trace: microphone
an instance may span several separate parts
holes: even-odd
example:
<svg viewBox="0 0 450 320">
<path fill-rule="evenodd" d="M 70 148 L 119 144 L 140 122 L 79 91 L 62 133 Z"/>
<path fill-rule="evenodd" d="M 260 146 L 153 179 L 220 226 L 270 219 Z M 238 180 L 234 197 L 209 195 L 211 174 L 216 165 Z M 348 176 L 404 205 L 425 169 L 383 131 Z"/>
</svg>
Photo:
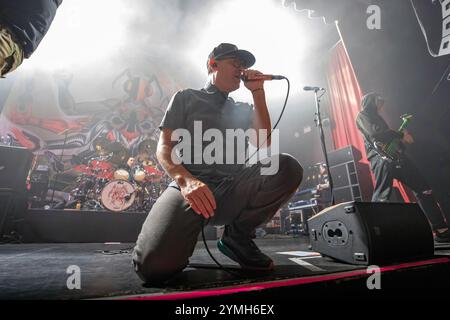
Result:
<svg viewBox="0 0 450 320">
<path fill-rule="evenodd" d="M 302 89 L 305 91 L 318 91 L 325 90 L 325 88 L 317 87 L 306 86 Z"/>
<path fill-rule="evenodd" d="M 256 75 L 251 78 L 245 75 L 241 75 L 241 80 L 245 82 L 250 81 L 262 81 L 281 80 L 285 79 L 285 77 L 281 75 L 259 74 L 261 75 Z"/>
</svg>

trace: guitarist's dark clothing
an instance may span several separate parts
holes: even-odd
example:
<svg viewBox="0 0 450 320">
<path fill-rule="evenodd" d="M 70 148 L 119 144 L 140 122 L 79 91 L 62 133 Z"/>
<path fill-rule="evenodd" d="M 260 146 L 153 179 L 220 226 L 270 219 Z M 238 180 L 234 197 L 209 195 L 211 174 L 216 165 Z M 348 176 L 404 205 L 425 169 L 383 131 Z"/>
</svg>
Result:
<svg viewBox="0 0 450 320">
<path fill-rule="evenodd" d="M 392 140 L 396 138 L 401 139 L 403 138 L 403 133 L 396 131 L 390 129 L 385 121 L 378 113 L 374 112 L 374 113 L 363 109 L 357 116 L 357 126 L 359 130 L 363 133 L 363 137 L 365 144 L 367 152 L 371 150 L 373 142 L 376 141 L 387 143 Z"/>
<path fill-rule="evenodd" d="M 403 154 L 398 162 L 394 161 L 390 162 L 382 158 L 374 148 L 372 142 L 377 141 L 387 143 L 396 138 L 400 139 L 403 138 L 403 133 L 397 131 L 391 130 L 383 118 L 378 114 L 376 106 L 376 94 L 367 94 L 362 101 L 362 110 L 358 115 L 356 119 L 356 124 L 363 136 L 364 141 L 369 162 L 376 181 L 372 198 L 372 202 L 384 202 L 389 201 L 393 187 L 393 179 L 397 179 L 409 187 L 413 192 L 417 199 L 419 204 L 429 220 L 434 230 L 448 227 L 436 202 L 431 194 L 431 189 L 418 169 L 412 161 Z"/>
</svg>

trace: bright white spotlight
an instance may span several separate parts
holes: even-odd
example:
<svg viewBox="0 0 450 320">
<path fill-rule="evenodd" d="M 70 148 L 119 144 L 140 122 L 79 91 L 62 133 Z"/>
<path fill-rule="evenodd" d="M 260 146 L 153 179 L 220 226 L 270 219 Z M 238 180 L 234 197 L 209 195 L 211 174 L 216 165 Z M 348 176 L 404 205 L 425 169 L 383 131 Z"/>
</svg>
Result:
<svg viewBox="0 0 450 320">
<path fill-rule="evenodd" d="M 300 82 L 301 73 L 300 64 L 305 48 L 311 40 L 309 36 L 301 35 L 301 23 L 295 13 L 272 0 L 232 0 L 230 1 L 223 1 L 211 12 L 209 20 L 205 21 L 204 28 L 196 38 L 192 48 L 188 50 L 192 62 L 202 73 L 206 75 L 206 59 L 209 52 L 221 42 L 228 42 L 236 44 L 240 48 L 248 50 L 255 54 L 257 60 L 254 68 L 266 73 L 275 74 L 281 74 L 286 76 L 292 81 Z M 241 100 L 247 101 L 251 98 L 241 89 L 235 96 Z M 280 87 L 282 83 L 271 83 L 270 86 Z M 282 96 L 286 90 L 276 90 Z"/>
</svg>

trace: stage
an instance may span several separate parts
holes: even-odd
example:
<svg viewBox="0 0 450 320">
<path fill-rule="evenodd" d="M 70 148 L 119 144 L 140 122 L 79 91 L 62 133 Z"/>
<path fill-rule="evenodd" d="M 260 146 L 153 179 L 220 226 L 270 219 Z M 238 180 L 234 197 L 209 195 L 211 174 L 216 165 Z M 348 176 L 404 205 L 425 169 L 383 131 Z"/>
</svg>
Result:
<svg viewBox="0 0 450 320">
<path fill-rule="evenodd" d="M 190 266 L 176 277 L 164 284 L 144 285 L 134 272 L 131 263 L 131 251 L 134 243 L 63 243 L 41 244 L 4 244 L 0 246 L 0 300 L 57 299 L 67 300 L 78 299 L 175 300 L 222 299 L 241 301 L 246 298 L 255 299 L 264 299 L 276 301 L 315 298 L 343 298 L 346 294 L 365 295 L 372 291 L 378 291 L 382 295 L 400 289 L 400 293 L 429 296 L 437 290 L 450 289 L 450 247 L 443 245 L 436 247 L 435 256 L 425 260 L 407 262 L 380 267 L 381 275 L 381 290 L 368 290 L 367 279 L 370 275 L 365 267 L 341 263 L 308 250 L 309 242 L 306 236 L 269 235 L 255 240 L 256 244 L 275 261 L 275 269 L 273 273 L 267 274 L 242 272 L 237 265 L 219 252 L 214 241 L 207 241 L 208 246 L 216 259 L 232 272 L 230 273 L 219 269 L 207 254 L 203 242 L 199 241 L 190 262 Z M 79 290 L 73 280 L 74 266 L 79 268 Z"/>
<path fill-rule="evenodd" d="M 372 298 L 449 299 L 450 279 L 450 112 L 449 104 L 450 58 L 450 0 L 356 0 L 141 1 L 110 0 L 82 1 L 40 0 L 0 1 L 0 300 L 146 300 L 185 303 L 233 301 L 233 305 L 289 302 L 289 309 L 303 317 L 303 310 L 333 316 L 342 314 L 341 306 L 365 306 L 364 315 L 386 305 L 375 305 Z M 143 249 L 136 261 L 149 280 L 184 265 L 195 241 L 199 241 L 186 269 L 165 283 L 143 283 L 132 266 L 132 251 L 138 236 Z M 245 271 L 218 250 L 216 241 L 226 232 L 221 250 L 246 266 L 269 268 L 272 262 L 261 257 L 249 241 L 256 227 L 255 244 L 274 261 L 275 269 L 267 273 Z M 336 310 L 324 300 L 346 300 Z M 321 305 L 316 309 L 302 300 L 314 300 Z M 205 240 L 196 234 L 203 225 Z M 371 304 L 353 303 L 366 297 Z M 285 320 L 279 308 L 275 316 Z"/>
</svg>

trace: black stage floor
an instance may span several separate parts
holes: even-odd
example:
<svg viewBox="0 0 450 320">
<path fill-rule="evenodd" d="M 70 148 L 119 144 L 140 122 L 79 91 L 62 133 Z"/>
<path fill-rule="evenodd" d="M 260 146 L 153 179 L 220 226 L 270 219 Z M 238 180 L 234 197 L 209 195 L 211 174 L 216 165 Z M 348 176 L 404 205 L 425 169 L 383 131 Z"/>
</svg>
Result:
<svg viewBox="0 0 450 320">
<path fill-rule="evenodd" d="M 133 271 L 131 264 L 131 243 L 122 243 L 100 244 L 96 243 L 70 244 L 8 244 L 0 245 L 0 299 L 89 299 L 102 298 L 163 299 L 181 299 L 242 292 L 248 290 L 262 290 L 275 287 L 292 286 L 297 287 L 302 284 L 336 280 L 366 275 L 364 267 L 340 263 L 309 251 L 307 237 L 268 236 L 254 240 L 262 250 L 273 258 L 276 264 L 275 270 L 272 274 L 242 273 L 234 262 L 219 253 L 213 240 L 207 242 L 213 255 L 219 262 L 235 271 L 231 274 L 217 268 L 209 256 L 202 242 L 199 242 L 191 260 L 191 266 L 178 276 L 163 285 L 146 287 Z M 450 268 L 450 250 L 441 248 L 433 259 L 423 262 L 397 266 L 392 269 L 414 269 L 422 270 L 428 266 L 439 265 L 440 269 L 434 280 L 441 287 L 450 288 L 449 274 Z M 80 271 L 80 289 L 68 289 L 67 282 L 73 280 L 67 270 L 72 265 L 78 266 Z M 446 272 L 447 276 L 444 280 L 439 277 Z"/>
</svg>

